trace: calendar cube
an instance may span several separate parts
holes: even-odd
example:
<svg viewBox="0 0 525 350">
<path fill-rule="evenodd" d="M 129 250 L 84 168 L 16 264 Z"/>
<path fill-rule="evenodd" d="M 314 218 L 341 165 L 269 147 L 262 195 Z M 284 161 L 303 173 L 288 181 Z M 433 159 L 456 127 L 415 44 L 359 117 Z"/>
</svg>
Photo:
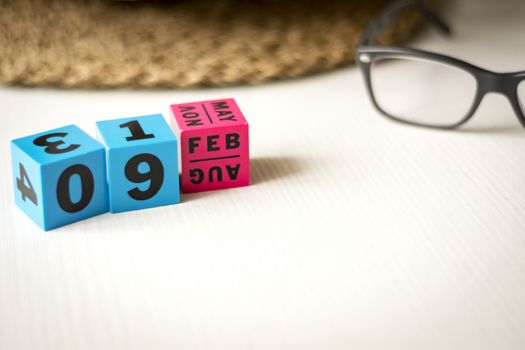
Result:
<svg viewBox="0 0 525 350">
<path fill-rule="evenodd" d="M 182 191 L 186 193 L 229 188 L 249 185 L 250 181 L 249 150 L 248 124 L 233 98 L 171 105 L 173 117 L 171 120 L 174 127 L 178 131 L 181 145 Z"/>
<path fill-rule="evenodd" d="M 73 124 L 64 127 L 17 139 L 11 141 L 11 153 L 16 204 L 36 223 L 44 230 L 48 230 L 94 216 L 108 211 L 108 204 L 104 148 L 94 139 Z"/>
<path fill-rule="evenodd" d="M 112 213 L 180 203 L 179 190 L 178 153 L 177 141 L 171 129 L 161 114 L 153 115 L 122 119 L 101 121 L 96 123 L 99 140 L 106 146 L 106 154 L 110 209 Z"/>
</svg>

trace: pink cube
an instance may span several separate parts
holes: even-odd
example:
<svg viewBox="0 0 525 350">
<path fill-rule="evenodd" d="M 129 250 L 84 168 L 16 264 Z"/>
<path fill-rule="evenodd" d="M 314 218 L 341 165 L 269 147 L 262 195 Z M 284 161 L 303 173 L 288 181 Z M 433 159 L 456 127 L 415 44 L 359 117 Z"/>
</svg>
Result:
<svg viewBox="0 0 525 350">
<path fill-rule="evenodd" d="M 248 124 L 233 98 L 189 103 L 171 105 L 173 117 L 170 121 L 179 134 L 179 141 L 181 149 L 181 167 L 182 171 L 181 182 L 182 192 L 187 193 L 229 188 L 249 185 L 250 181 L 249 148 L 249 141 Z"/>
</svg>

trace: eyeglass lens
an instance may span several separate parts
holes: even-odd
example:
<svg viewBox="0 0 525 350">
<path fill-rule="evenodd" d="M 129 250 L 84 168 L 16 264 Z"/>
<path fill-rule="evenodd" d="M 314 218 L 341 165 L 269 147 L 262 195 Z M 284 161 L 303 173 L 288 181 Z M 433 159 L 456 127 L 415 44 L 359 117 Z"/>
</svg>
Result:
<svg viewBox="0 0 525 350">
<path fill-rule="evenodd" d="M 372 91 L 377 104 L 384 112 L 398 119 L 423 125 L 443 127 L 452 126 L 462 121 L 467 115 L 473 103 L 476 94 L 477 86 L 476 78 L 468 72 L 453 66 L 429 60 L 400 56 L 377 57 L 372 60 L 370 74 Z M 525 83 L 520 87 L 523 104 L 525 107 Z"/>
</svg>

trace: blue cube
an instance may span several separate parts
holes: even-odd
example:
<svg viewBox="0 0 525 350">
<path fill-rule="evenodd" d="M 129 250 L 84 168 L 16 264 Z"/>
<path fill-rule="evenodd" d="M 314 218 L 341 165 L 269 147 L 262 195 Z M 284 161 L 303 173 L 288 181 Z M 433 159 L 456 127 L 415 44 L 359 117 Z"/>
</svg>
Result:
<svg viewBox="0 0 525 350">
<path fill-rule="evenodd" d="M 180 202 L 177 140 L 169 126 L 161 114 L 96 122 L 98 139 L 106 146 L 106 154 L 110 209 L 111 213 L 175 204 Z"/>
<path fill-rule="evenodd" d="M 104 213 L 108 211 L 108 194 L 107 190 L 104 147 L 74 124 L 64 127 L 17 139 L 11 141 L 11 153 L 16 204 L 36 223 L 44 230 L 48 230 Z"/>
</svg>

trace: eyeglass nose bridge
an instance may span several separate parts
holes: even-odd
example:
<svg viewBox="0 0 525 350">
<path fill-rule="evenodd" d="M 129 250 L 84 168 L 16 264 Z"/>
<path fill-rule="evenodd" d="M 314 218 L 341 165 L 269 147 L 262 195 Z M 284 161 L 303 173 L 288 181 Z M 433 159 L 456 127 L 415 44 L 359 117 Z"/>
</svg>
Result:
<svg viewBox="0 0 525 350">
<path fill-rule="evenodd" d="M 486 94 L 491 92 L 495 93 L 499 93 L 507 96 L 511 96 L 515 88 L 514 83 L 513 77 L 511 74 L 491 72 L 489 71 L 483 71 L 478 76 L 479 82 L 480 92 L 482 96 Z"/>
<path fill-rule="evenodd" d="M 521 76 L 521 74 L 515 73 L 499 73 L 483 70 L 478 72 L 477 77 L 479 86 L 478 90 L 477 105 L 479 105 L 486 94 L 492 92 L 501 94 L 507 98 L 516 114 L 521 125 L 525 128 L 525 115 L 523 112 L 523 106 L 520 104 L 517 90 L 520 82 L 524 80 Z"/>
</svg>

